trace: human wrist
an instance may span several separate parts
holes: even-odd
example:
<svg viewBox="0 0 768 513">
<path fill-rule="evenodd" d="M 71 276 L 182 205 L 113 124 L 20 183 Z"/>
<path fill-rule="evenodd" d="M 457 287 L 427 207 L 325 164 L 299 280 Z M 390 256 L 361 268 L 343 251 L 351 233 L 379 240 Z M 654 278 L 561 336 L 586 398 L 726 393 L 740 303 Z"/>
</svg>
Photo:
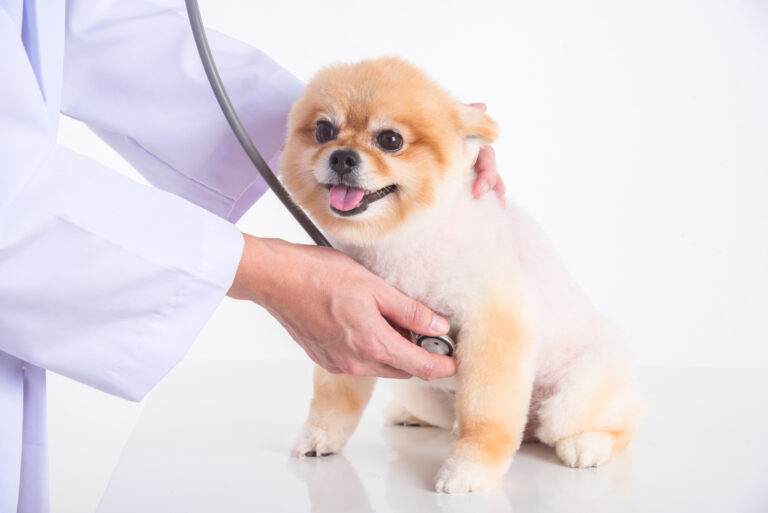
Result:
<svg viewBox="0 0 768 513">
<path fill-rule="evenodd" d="M 244 243 L 241 259 L 232 285 L 227 293 L 229 297 L 241 300 L 249 300 L 259 304 L 264 305 L 275 289 L 275 269 L 278 267 L 272 264 L 278 259 L 279 244 L 277 239 L 267 239 L 256 237 L 243 233 Z"/>
</svg>

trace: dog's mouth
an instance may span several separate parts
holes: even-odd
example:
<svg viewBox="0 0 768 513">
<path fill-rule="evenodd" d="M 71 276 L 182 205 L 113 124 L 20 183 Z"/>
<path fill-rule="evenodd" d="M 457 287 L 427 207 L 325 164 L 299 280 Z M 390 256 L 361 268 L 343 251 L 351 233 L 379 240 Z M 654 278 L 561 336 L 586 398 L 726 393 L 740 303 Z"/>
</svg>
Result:
<svg viewBox="0 0 768 513">
<path fill-rule="evenodd" d="M 335 213 L 342 216 L 352 216 L 363 212 L 368 208 L 369 204 L 387 196 L 397 190 L 397 186 L 393 184 L 372 192 L 367 191 L 361 188 L 354 187 L 343 184 L 324 184 L 329 191 L 330 208 Z"/>
</svg>

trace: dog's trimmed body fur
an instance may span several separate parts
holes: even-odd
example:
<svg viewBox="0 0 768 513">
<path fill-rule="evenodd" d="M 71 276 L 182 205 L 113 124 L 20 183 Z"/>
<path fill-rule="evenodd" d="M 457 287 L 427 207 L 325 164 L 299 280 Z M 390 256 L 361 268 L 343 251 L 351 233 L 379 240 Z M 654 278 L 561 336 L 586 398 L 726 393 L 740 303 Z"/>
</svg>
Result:
<svg viewBox="0 0 768 513">
<path fill-rule="evenodd" d="M 475 201 L 470 193 L 471 169 L 480 145 L 496 138 L 496 123 L 456 101 L 410 65 L 396 59 L 381 59 L 322 71 L 291 111 L 287 144 L 280 163 L 284 182 L 301 206 L 307 209 L 331 238 L 334 245 L 402 291 L 451 319 L 457 343 L 458 374 L 454 378 L 425 382 L 415 379 L 394 383 L 395 396 L 386 413 L 389 422 L 457 428 L 458 436 L 436 482 L 437 491 L 451 493 L 486 490 L 497 485 L 525 436 L 554 447 L 565 464 L 578 468 L 602 464 L 633 440 L 640 397 L 628 351 L 617 330 L 593 308 L 569 276 L 537 224 L 514 205 L 502 206 L 492 194 Z M 333 375 L 317 367 L 315 374 L 315 391 L 309 416 L 293 451 L 296 456 L 338 452 L 354 430 L 373 389 L 374 378 Z M 369 192 L 395 183 L 397 191 L 375 201 L 354 216 L 344 217 L 328 208 L 327 179 L 335 180 L 326 163 L 332 150 L 340 147 L 361 153 L 353 186 L 335 185 L 348 191 L 358 186 Z M 374 142 L 380 130 L 392 128 L 403 134 L 403 147 L 392 154 L 378 155 Z M 327 118 L 338 127 L 336 139 L 321 144 L 306 137 L 310 127 Z M 392 90 L 401 87 L 411 100 L 398 99 Z"/>
</svg>

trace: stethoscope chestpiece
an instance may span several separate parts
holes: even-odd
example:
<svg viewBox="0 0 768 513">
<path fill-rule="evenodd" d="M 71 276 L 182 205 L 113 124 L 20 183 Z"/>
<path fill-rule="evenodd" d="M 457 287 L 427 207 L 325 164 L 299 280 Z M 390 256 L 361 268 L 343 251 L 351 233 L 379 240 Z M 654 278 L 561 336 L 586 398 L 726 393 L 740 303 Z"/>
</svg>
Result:
<svg viewBox="0 0 768 513">
<path fill-rule="evenodd" d="M 454 353 L 455 345 L 452 339 L 448 335 L 438 336 L 431 336 L 421 335 L 411 332 L 411 341 L 415 344 L 429 352 L 435 354 L 450 356 Z"/>
</svg>

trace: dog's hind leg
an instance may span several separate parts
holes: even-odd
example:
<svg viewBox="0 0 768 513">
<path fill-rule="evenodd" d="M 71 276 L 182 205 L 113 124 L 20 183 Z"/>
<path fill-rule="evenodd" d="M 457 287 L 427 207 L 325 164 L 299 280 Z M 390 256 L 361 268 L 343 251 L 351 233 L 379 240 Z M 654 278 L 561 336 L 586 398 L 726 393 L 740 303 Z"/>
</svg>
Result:
<svg viewBox="0 0 768 513">
<path fill-rule="evenodd" d="M 399 380 L 392 383 L 394 397 L 384 411 L 385 420 L 390 424 L 412 426 L 432 426 L 450 430 L 455 424 L 454 399 L 452 395 L 445 391 L 412 380 Z"/>
<path fill-rule="evenodd" d="M 631 443 L 635 435 L 637 418 L 642 402 L 642 395 L 636 382 L 633 369 L 623 358 L 617 358 L 610 352 L 593 351 L 577 362 L 561 384 L 557 393 L 543 402 L 537 411 L 540 424 L 537 430 L 537 437 L 544 443 L 554 447 L 558 456 L 566 466 L 580 468 L 598 466 L 605 463 Z"/>
<path fill-rule="evenodd" d="M 385 420 L 388 424 L 395 425 L 413 427 L 430 427 L 432 425 L 410 413 L 397 398 L 393 398 L 385 408 L 383 413 Z"/>
</svg>

